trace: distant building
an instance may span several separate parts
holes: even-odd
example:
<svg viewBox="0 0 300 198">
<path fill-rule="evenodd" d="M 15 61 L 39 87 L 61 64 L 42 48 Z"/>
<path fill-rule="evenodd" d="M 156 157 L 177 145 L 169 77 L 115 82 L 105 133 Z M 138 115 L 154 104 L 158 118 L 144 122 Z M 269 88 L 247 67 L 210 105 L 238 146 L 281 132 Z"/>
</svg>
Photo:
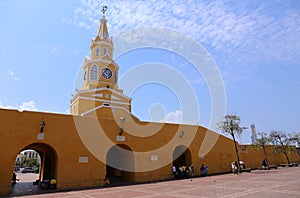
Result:
<svg viewBox="0 0 300 198">
<path fill-rule="evenodd" d="M 25 155 L 20 153 L 20 154 L 17 155 L 15 163 L 15 170 L 18 170 L 22 165 L 26 157 Z"/>
<path fill-rule="evenodd" d="M 255 124 L 252 124 L 251 126 L 252 134 L 251 138 L 252 142 L 253 145 L 257 139 L 257 136 Z"/>
<path fill-rule="evenodd" d="M 41 159 L 39 154 L 37 154 L 39 153 L 33 150 L 28 150 L 24 152 L 24 155 L 26 159 L 34 158 L 38 159 L 38 163 L 41 164 Z"/>
</svg>

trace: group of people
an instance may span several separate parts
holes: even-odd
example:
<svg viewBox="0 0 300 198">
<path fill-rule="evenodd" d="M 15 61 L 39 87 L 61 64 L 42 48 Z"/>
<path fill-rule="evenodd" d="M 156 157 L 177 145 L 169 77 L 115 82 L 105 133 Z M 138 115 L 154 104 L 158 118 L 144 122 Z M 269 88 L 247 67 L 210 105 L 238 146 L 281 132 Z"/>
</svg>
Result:
<svg viewBox="0 0 300 198">
<path fill-rule="evenodd" d="M 239 173 L 238 167 L 238 163 L 236 162 L 232 162 L 231 165 L 232 173 L 237 174 Z M 245 163 L 242 161 L 240 161 L 239 166 L 240 164 L 240 169 L 246 169 Z"/>
<path fill-rule="evenodd" d="M 193 164 L 188 165 L 190 166 L 184 166 L 186 165 L 180 166 L 173 166 L 172 169 L 173 174 L 175 179 L 182 178 L 193 177 L 194 173 L 194 168 Z"/>
<path fill-rule="evenodd" d="M 194 168 L 193 164 L 188 165 L 190 166 L 184 166 L 186 165 L 180 166 L 173 166 L 172 169 L 173 174 L 175 179 L 184 178 L 193 177 L 194 175 Z M 204 164 L 203 163 L 200 169 L 200 172 L 201 176 L 207 176 L 208 170 L 208 166 Z"/>
</svg>

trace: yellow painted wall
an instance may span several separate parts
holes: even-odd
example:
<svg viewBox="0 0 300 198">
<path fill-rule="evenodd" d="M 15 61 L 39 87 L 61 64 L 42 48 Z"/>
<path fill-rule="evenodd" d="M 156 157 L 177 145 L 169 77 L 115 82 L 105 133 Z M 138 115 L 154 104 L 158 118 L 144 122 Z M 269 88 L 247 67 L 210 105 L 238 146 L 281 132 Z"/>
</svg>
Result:
<svg viewBox="0 0 300 198">
<path fill-rule="evenodd" d="M 255 147 L 251 145 L 240 145 L 239 149 L 240 151 L 240 158 L 245 162 L 247 166 L 253 168 L 257 168 L 261 167 L 262 161 L 264 160 L 264 156 L 263 149 L 258 149 Z M 270 165 L 286 164 L 288 163 L 284 154 L 282 153 L 277 153 L 273 151 L 273 147 L 271 145 L 267 145 L 266 148 L 267 158 Z M 295 152 L 291 154 L 288 154 L 289 159 L 291 163 L 298 163 L 300 162 L 298 153 L 297 152 L 295 148 Z"/>
<path fill-rule="evenodd" d="M 0 175 L 0 194 L 4 194 L 9 192 L 14 165 L 14 162 L 17 155 L 24 147 L 36 142 L 50 145 L 56 152 L 58 160 L 57 169 L 57 188 L 66 188 L 84 186 L 94 186 L 103 183 L 104 173 L 104 165 L 93 157 L 83 144 L 77 133 L 72 116 L 46 113 L 32 112 L 19 112 L 15 110 L 4 110 L 0 109 L 0 132 L 1 136 L 0 141 L 0 160 L 1 164 Z M 44 140 L 37 140 L 37 136 L 40 130 L 40 124 L 43 118 L 46 124 L 44 132 L 45 138 Z M 89 163 L 87 164 L 78 163 L 78 159 L 80 156 L 89 157 Z"/>
<path fill-rule="evenodd" d="M 114 109 L 106 107 L 98 110 L 85 117 L 48 113 L 11 110 L 0 109 L 0 161 L 1 165 L 0 172 L 0 194 L 9 194 L 11 187 L 11 181 L 15 159 L 18 153 L 27 146 L 36 143 L 52 147 L 56 154 L 57 158 L 56 172 L 57 184 L 57 188 L 68 188 L 94 186 L 103 185 L 106 172 L 106 155 L 109 149 L 115 144 L 119 144 L 126 145 L 133 151 L 135 172 L 129 180 L 139 182 L 161 180 L 172 178 L 172 167 L 173 153 L 176 147 L 181 145 L 186 146 L 191 154 L 191 162 L 194 164 L 196 177 L 200 174 L 199 170 L 202 163 L 209 165 L 209 174 L 215 174 L 219 173 L 230 172 L 230 163 L 236 160 L 234 145 L 231 139 L 230 139 L 199 126 L 141 122 L 127 111 L 120 109 Z M 248 146 L 242 150 L 243 146 L 240 146 L 240 158 L 245 162 L 248 167 L 255 168 L 259 167 L 263 159 L 263 154 L 262 150 L 255 150 Z M 268 157 L 271 164 L 275 164 L 286 163 L 284 155 L 271 153 L 271 148 L 268 148 Z M 40 132 L 40 124 L 43 119 L 46 124 L 44 131 L 44 140 L 38 140 L 37 137 Z M 116 141 L 116 136 L 118 136 L 121 127 L 124 129 L 125 142 L 120 142 Z M 290 155 L 291 162 L 300 162 L 300 157 L 295 153 Z M 79 163 L 79 157 L 88 157 L 88 163 Z M 151 160 L 152 155 L 158 155 L 158 160 Z M 121 117 L 126 120 L 123 124 L 120 120 Z"/>
</svg>

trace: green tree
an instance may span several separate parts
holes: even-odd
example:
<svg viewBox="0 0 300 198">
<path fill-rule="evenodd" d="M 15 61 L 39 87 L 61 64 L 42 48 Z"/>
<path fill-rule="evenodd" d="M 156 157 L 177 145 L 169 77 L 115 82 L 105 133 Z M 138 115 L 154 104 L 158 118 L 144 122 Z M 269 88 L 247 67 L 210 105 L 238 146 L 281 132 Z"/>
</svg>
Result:
<svg viewBox="0 0 300 198">
<path fill-rule="evenodd" d="M 285 156 L 288 163 L 289 165 L 290 163 L 290 161 L 287 155 L 293 153 L 295 150 L 293 144 L 297 143 L 296 142 L 296 137 L 290 134 L 287 134 L 283 131 L 278 131 L 272 130 L 270 133 L 270 137 L 272 142 L 274 146 L 274 151 L 278 153 L 283 153 Z"/>
<path fill-rule="evenodd" d="M 262 149 L 264 154 L 264 159 L 268 162 L 266 150 L 265 146 L 271 142 L 271 138 L 267 135 L 268 134 L 264 132 L 261 132 L 257 134 L 261 137 L 259 139 L 258 137 L 254 143 L 254 147 L 259 148 L 257 149 Z"/>
<path fill-rule="evenodd" d="M 226 115 L 219 123 L 219 129 L 221 129 L 223 133 L 229 134 L 233 139 L 237 160 L 238 172 L 241 172 L 240 164 L 240 160 L 238 150 L 236 141 L 236 137 L 239 137 L 242 133 L 245 128 L 246 130 L 246 127 L 241 127 L 240 124 L 241 120 L 239 116 L 235 115 Z"/>
<path fill-rule="evenodd" d="M 300 133 L 296 133 L 294 136 L 295 141 L 298 147 L 299 145 L 300 147 Z"/>
<path fill-rule="evenodd" d="M 26 167 L 39 167 L 38 159 L 36 158 L 30 158 L 26 159 Z"/>
</svg>

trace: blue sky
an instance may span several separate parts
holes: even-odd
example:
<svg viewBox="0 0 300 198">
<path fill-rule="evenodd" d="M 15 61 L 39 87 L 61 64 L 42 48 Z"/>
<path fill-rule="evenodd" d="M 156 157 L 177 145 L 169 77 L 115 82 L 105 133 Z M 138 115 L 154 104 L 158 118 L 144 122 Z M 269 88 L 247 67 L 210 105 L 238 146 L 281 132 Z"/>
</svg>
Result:
<svg viewBox="0 0 300 198">
<path fill-rule="evenodd" d="M 300 132 L 300 106 L 300 2 L 296 1 L 220 1 L 172 0 L 126 1 L 106 1 L 109 9 L 106 15 L 110 36 L 114 36 L 136 28 L 153 27 L 164 28 L 175 30 L 192 39 L 204 48 L 216 65 L 223 80 L 226 96 L 226 114 L 235 113 L 241 117 L 243 125 L 249 127 L 252 122 L 256 124 L 257 131 L 283 130 L 287 132 Z M 89 52 L 89 46 L 92 38 L 96 35 L 101 14 L 99 7 L 105 1 L 84 0 L 78 1 L 64 0 L 43 1 L 33 0 L 22 1 L 12 0 L 1 0 L 0 5 L 0 57 L 2 61 L 0 65 L 0 104 L 1 108 L 27 109 L 31 110 L 64 113 L 68 113 L 70 99 L 74 89 L 74 83 L 82 61 Z M 133 113 L 142 120 L 164 120 L 170 122 L 198 123 L 204 126 L 209 126 L 211 115 L 211 94 L 204 78 L 198 73 L 190 62 L 176 53 L 159 49 L 148 48 L 135 50 L 115 58 L 120 67 L 120 75 L 126 76 L 127 72 L 138 65 L 151 62 L 165 64 L 173 67 L 185 77 L 193 89 L 198 101 L 199 120 L 192 119 L 182 120 L 182 111 L 178 97 L 175 92 L 168 87 L 160 84 L 154 83 L 145 84 L 139 87 L 132 93 L 125 93 L 133 97 Z M 245 143 L 250 142 L 250 130 L 246 130 L 240 141 Z M 166 78 L 173 81 L 166 73 Z M 127 87 L 120 83 L 120 88 Z"/>
</svg>

